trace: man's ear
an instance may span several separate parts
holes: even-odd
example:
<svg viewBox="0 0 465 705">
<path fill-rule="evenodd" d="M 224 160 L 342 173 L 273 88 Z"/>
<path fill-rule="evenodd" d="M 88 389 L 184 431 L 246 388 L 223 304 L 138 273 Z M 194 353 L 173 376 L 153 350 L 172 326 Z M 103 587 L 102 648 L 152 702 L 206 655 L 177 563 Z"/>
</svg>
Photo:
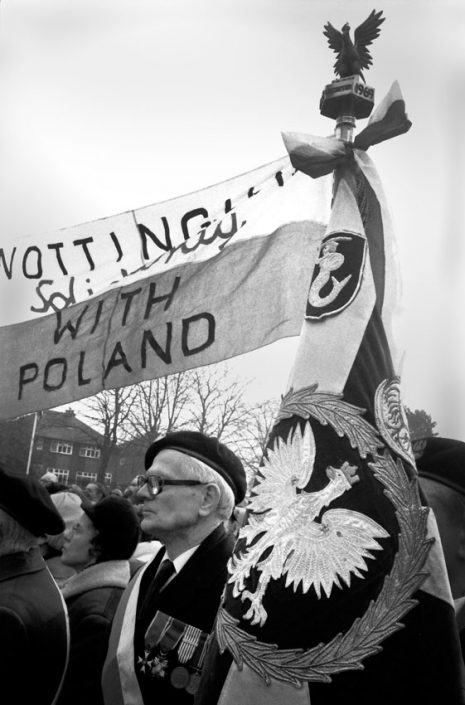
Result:
<svg viewBox="0 0 465 705">
<path fill-rule="evenodd" d="M 199 509 L 199 514 L 202 516 L 207 516 L 213 513 L 216 509 L 218 505 L 220 497 L 220 491 L 218 487 L 215 483 L 211 482 L 206 484 L 203 488 L 203 497 L 202 502 Z"/>
</svg>

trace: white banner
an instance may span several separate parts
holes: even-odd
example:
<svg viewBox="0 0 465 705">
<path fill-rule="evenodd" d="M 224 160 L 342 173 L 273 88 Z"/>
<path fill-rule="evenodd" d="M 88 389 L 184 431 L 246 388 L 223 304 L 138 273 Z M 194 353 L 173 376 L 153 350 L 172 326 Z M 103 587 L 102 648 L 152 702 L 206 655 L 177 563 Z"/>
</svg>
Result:
<svg viewBox="0 0 465 705">
<path fill-rule="evenodd" d="M 329 201 L 329 181 L 310 183 L 306 177 L 294 172 L 287 157 L 229 181 L 171 201 L 34 239 L 23 239 L 10 248 L 0 249 L 1 300 L 16 303 L 3 307 L 0 334 L 1 357 L 0 418 L 8 418 L 86 397 L 101 391 L 223 360 L 268 344 L 280 338 L 298 334 L 314 260 L 323 233 Z"/>
</svg>

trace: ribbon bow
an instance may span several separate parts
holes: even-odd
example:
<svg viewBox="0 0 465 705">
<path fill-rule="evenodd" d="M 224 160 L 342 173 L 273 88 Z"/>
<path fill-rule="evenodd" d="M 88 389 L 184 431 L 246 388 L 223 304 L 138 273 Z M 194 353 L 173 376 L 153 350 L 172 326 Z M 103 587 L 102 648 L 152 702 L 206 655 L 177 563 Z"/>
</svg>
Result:
<svg viewBox="0 0 465 705">
<path fill-rule="evenodd" d="M 353 143 L 347 143 L 335 137 L 320 137 L 291 132 L 281 133 L 292 164 L 296 169 L 314 178 L 328 174 L 351 157 L 353 149 L 367 150 L 369 147 L 408 131 L 412 124 L 405 111 L 405 105 L 398 82 L 396 80 L 381 103 L 376 107 L 369 120 L 367 125 L 355 138 Z"/>
</svg>

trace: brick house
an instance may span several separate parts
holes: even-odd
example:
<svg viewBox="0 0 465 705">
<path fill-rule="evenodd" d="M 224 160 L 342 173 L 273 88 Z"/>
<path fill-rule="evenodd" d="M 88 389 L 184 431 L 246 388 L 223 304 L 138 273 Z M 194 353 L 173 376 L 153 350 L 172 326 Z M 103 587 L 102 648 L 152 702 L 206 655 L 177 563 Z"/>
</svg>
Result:
<svg viewBox="0 0 465 705">
<path fill-rule="evenodd" d="M 103 436 L 89 425 L 78 419 L 71 408 L 63 412 L 49 410 L 42 412 L 39 418 L 34 439 L 30 470 L 31 474 L 39 477 L 47 471 L 51 471 L 56 474 L 60 482 L 67 484 L 77 484 L 83 487 L 88 483 L 97 480 L 103 442 Z M 105 476 L 105 484 L 109 486 L 117 483 L 117 473 L 107 472 Z M 118 464 L 112 463 L 109 467 L 116 468 Z"/>
<path fill-rule="evenodd" d="M 69 409 L 63 412 L 46 410 L 39 414 L 35 433 L 30 465 L 30 474 L 39 478 L 47 471 L 53 471 L 63 484 L 77 484 L 83 487 L 89 482 L 97 480 L 104 440 L 103 435 L 86 423 L 77 418 L 73 410 Z M 31 439 L 33 431 L 34 414 L 0 423 L 0 466 L 22 473 L 26 472 Z M 107 486 L 124 488 L 135 476 L 144 472 L 144 460 L 145 452 L 151 441 L 146 438 L 120 443 L 112 452 L 108 461 L 105 482 Z"/>
</svg>

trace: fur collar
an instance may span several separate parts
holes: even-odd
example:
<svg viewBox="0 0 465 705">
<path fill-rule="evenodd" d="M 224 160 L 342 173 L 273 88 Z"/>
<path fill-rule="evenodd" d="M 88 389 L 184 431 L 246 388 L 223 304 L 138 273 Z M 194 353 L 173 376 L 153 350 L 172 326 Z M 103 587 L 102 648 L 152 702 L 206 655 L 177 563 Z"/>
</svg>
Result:
<svg viewBox="0 0 465 705">
<path fill-rule="evenodd" d="M 75 596 L 96 588 L 107 587 L 116 587 L 125 588 L 128 584 L 130 576 L 129 562 L 126 560 L 112 560 L 93 565 L 74 575 L 62 586 L 62 594 L 65 599 Z"/>
</svg>

